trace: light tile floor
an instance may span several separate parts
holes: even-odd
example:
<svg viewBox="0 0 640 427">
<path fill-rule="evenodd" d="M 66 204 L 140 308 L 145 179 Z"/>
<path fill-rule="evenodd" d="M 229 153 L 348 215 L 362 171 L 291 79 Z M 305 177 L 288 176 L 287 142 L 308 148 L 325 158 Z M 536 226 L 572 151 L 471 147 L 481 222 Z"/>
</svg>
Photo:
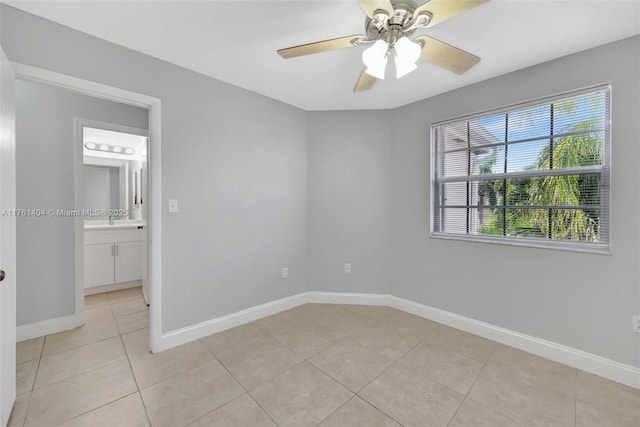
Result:
<svg viewBox="0 0 640 427">
<path fill-rule="evenodd" d="M 347 427 L 404 426 L 596 426 L 601 427 L 640 426 L 640 395 L 639 391 L 551 361 L 387 307 L 307 304 L 155 355 L 148 352 L 148 310 L 138 289 L 133 289 L 86 297 L 86 325 L 81 328 L 17 344 L 18 397 L 9 425 L 14 426 L 208 426 L 296 426 Z"/>
</svg>

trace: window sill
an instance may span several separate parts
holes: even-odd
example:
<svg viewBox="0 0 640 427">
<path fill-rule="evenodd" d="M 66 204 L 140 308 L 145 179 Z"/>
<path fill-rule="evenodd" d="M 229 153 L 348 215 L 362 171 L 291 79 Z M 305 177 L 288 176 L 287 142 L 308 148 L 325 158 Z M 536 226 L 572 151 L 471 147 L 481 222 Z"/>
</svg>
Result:
<svg viewBox="0 0 640 427">
<path fill-rule="evenodd" d="M 488 236 L 478 236 L 456 235 L 432 232 L 429 237 L 436 239 L 452 240 L 503 245 L 555 250 L 586 253 L 601 255 L 612 255 L 610 244 L 596 244 L 598 243 L 589 244 L 567 241 L 551 241 L 529 239 L 527 240 L 515 238 L 495 238 Z"/>
</svg>

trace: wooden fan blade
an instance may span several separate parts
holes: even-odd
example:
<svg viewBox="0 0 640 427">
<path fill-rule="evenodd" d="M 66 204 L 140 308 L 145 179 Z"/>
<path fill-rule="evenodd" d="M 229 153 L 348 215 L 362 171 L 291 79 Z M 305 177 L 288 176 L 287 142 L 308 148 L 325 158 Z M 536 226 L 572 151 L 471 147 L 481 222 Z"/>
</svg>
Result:
<svg viewBox="0 0 640 427">
<path fill-rule="evenodd" d="M 480 58 L 455 47 L 433 38 L 426 36 L 418 36 L 415 41 L 423 44 L 421 55 L 422 59 L 444 68 L 458 74 L 463 74 L 479 62 Z"/>
<path fill-rule="evenodd" d="M 376 81 L 376 77 L 370 75 L 365 72 L 366 68 L 362 72 L 356 84 L 353 89 L 354 92 L 358 92 L 368 90 L 372 88 Z"/>
<path fill-rule="evenodd" d="M 360 4 L 368 16 L 373 19 L 376 11 L 381 10 L 386 12 L 388 16 L 394 16 L 394 9 L 392 4 L 390 0 L 360 0 Z"/>
<path fill-rule="evenodd" d="M 490 0 L 431 0 L 419 7 L 414 12 L 414 16 L 424 12 L 428 12 L 432 15 L 431 20 L 427 26 L 430 28 L 453 17 Z"/>
<path fill-rule="evenodd" d="M 353 47 L 353 41 L 361 39 L 366 39 L 366 37 L 362 35 L 353 35 L 321 41 L 280 49 L 277 52 L 284 58 L 290 58 L 327 51 L 350 47 Z"/>
</svg>

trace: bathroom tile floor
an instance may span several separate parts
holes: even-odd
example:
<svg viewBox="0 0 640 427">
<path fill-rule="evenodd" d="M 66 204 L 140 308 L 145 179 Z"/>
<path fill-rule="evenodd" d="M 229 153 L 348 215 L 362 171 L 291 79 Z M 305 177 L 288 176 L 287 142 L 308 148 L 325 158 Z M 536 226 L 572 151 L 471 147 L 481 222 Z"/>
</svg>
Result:
<svg viewBox="0 0 640 427">
<path fill-rule="evenodd" d="M 86 324 L 81 328 L 17 344 L 18 395 L 9 426 L 223 426 L 367 427 L 384 426 L 596 426 L 601 427 L 640 426 L 640 395 L 639 391 L 551 361 L 387 307 L 307 304 L 155 355 L 148 351 L 148 312 L 139 288 L 86 297 Z"/>
</svg>

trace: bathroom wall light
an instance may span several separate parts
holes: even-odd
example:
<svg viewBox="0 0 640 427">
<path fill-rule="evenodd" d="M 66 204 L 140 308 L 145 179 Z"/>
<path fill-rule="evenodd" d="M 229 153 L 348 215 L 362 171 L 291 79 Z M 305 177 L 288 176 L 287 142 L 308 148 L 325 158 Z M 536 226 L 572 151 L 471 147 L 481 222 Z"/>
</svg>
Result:
<svg viewBox="0 0 640 427">
<path fill-rule="evenodd" d="M 110 152 L 118 154 L 122 154 L 131 155 L 135 154 L 135 149 L 132 147 L 126 147 L 114 145 L 104 144 L 100 144 L 90 141 L 84 143 L 84 147 L 89 150 L 104 152 Z"/>
</svg>

